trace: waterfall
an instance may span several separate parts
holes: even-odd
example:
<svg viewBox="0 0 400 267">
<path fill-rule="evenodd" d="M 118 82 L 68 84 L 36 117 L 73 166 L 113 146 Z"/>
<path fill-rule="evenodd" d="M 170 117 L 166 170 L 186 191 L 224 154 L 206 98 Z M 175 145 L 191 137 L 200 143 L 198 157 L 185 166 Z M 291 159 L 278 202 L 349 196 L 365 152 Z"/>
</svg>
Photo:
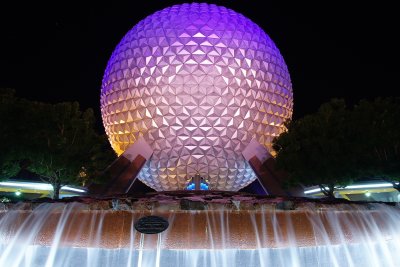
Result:
<svg viewBox="0 0 400 267">
<path fill-rule="evenodd" d="M 356 204 L 322 204 L 306 202 L 291 210 L 279 210 L 274 205 L 240 206 L 237 202 L 229 206 L 225 205 L 209 204 L 206 210 L 184 210 L 174 205 L 159 202 L 150 207 L 145 205 L 123 210 L 93 208 L 88 204 L 76 202 L 59 202 L 55 203 L 30 204 L 22 203 L 0 207 L 0 266 L 12 267 L 17 266 L 35 267 L 70 266 L 96 267 L 103 266 L 177 267 L 181 266 L 244 267 L 289 266 L 353 267 L 400 266 L 398 258 L 400 254 L 400 207 L 378 203 Z M 159 234 L 144 234 L 137 231 L 134 225 L 137 220 L 147 215 L 158 215 L 169 222 L 169 228 Z"/>
</svg>

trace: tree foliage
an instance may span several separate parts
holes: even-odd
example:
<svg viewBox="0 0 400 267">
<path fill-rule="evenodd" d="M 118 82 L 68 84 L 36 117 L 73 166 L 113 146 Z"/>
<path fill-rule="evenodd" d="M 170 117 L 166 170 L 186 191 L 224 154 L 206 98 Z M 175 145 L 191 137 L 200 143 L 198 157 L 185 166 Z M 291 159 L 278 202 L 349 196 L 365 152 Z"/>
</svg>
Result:
<svg viewBox="0 0 400 267">
<path fill-rule="evenodd" d="M 53 104 L 43 103 L 16 98 L 12 93 L 1 94 L 1 101 L 6 104 L 0 111 L 1 124 L 6 126 L 1 132 L 1 142 L 6 151 L 1 158 L 1 168 L 3 177 L 9 177 L 13 175 L 23 162 L 28 170 L 40 175 L 46 181 L 53 185 L 55 198 L 59 198 L 59 191 L 62 186 L 68 184 L 83 184 L 89 180 L 98 177 L 99 172 L 111 162 L 115 156 L 107 142 L 106 138 L 96 133 L 94 129 L 94 117 L 93 110 L 89 109 L 81 111 L 78 102 L 69 102 Z"/>
<path fill-rule="evenodd" d="M 355 107 L 352 113 L 352 123 L 356 128 L 357 134 L 357 139 L 352 148 L 353 153 L 357 155 L 357 166 L 360 176 L 381 178 L 392 183 L 396 189 L 400 191 L 400 186 L 398 182 L 400 181 L 400 98 L 378 98 L 371 102 L 363 100 Z"/>
<path fill-rule="evenodd" d="M 13 176 L 20 170 L 19 159 L 23 157 L 24 155 L 22 147 L 25 145 L 21 142 L 26 141 L 27 132 L 25 131 L 24 119 L 31 115 L 23 107 L 27 105 L 24 100 L 15 98 L 15 90 L 11 89 L 0 89 L 0 167 L 0 179 L 2 179 Z"/>
<path fill-rule="evenodd" d="M 329 197 L 333 197 L 334 188 L 347 185 L 356 179 L 377 177 L 392 180 L 395 186 L 399 176 L 399 139 L 400 127 L 399 100 L 394 98 L 378 99 L 371 101 L 362 101 L 352 109 L 346 107 L 344 100 L 334 99 L 328 103 L 322 105 L 315 114 L 308 115 L 296 121 L 289 122 L 287 126 L 288 130 L 273 141 L 273 145 L 277 152 L 276 160 L 278 168 L 286 170 L 289 174 L 292 182 L 307 185 L 319 185 L 323 193 Z"/>
</svg>

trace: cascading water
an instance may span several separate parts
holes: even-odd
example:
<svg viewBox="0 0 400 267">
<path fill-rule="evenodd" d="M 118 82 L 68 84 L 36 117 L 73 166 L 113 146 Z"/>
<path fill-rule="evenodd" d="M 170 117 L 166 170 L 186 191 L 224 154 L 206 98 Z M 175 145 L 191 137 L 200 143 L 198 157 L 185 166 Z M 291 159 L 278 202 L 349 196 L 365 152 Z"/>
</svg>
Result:
<svg viewBox="0 0 400 267">
<path fill-rule="evenodd" d="M 0 266 L 50 266 L 144 266 L 170 267 L 183 266 L 210 266 L 214 267 L 249 266 L 255 267 L 280 266 L 335 266 L 339 267 L 352 266 L 357 267 L 400 266 L 400 228 L 400 207 L 377 203 L 355 204 L 327 204 L 305 201 L 295 204 L 295 210 L 282 210 L 276 200 L 251 197 L 242 198 L 233 196 L 205 200 L 177 197 L 161 198 L 157 196 L 145 199 L 95 200 L 90 202 L 29 203 L 11 204 L 0 206 Z M 165 218 L 169 224 L 168 229 L 158 234 L 142 234 L 136 230 L 134 225 L 141 217 L 155 215 Z"/>
</svg>

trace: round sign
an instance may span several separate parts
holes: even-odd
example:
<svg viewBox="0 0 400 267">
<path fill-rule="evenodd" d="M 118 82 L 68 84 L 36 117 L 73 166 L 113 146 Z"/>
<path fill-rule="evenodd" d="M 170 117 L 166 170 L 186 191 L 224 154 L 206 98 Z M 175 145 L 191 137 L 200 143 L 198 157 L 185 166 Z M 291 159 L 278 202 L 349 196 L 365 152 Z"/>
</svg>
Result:
<svg viewBox="0 0 400 267">
<path fill-rule="evenodd" d="M 168 228 L 169 224 L 168 221 L 161 217 L 157 216 L 147 216 L 139 219 L 134 225 L 135 229 L 141 233 L 148 234 L 155 234 L 160 233 L 164 231 Z"/>
</svg>

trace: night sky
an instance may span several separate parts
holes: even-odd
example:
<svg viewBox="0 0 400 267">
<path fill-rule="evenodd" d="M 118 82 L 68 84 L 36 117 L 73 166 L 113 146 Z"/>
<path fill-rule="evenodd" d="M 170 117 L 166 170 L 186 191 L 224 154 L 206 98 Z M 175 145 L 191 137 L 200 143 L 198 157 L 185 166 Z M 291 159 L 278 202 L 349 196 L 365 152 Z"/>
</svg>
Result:
<svg viewBox="0 0 400 267">
<path fill-rule="evenodd" d="M 298 118 L 317 110 L 320 104 L 334 97 L 345 98 L 348 103 L 352 104 L 363 98 L 371 99 L 377 96 L 399 96 L 398 76 L 400 76 L 398 60 L 399 11 L 393 4 L 387 4 L 383 1 L 364 1 L 359 5 L 350 6 L 344 1 L 319 1 L 317 5 L 300 1 L 232 1 L 211 1 L 241 13 L 263 28 L 276 44 L 284 58 L 291 74 L 294 93 L 294 118 Z M 189 1 L 142 1 L 132 0 L 130 1 L 109 1 L 105 3 L 96 2 L 91 6 L 75 5 L 70 2 L 47 6 L 35 2 L 29 6 L 19 3 L 12 6 L 3 7 L 1 16 L 0 87 L 16 88 L 18 96 L 40 101 L 53 102 L 78 100 L 84 108 L 94 108 L 101 126 L 100 110 L 99 105 L 101 81 L 107 62 L 113 50 L 125 34 L 138 22 L 156 11 L 171 5 Z"/>
</svg>

